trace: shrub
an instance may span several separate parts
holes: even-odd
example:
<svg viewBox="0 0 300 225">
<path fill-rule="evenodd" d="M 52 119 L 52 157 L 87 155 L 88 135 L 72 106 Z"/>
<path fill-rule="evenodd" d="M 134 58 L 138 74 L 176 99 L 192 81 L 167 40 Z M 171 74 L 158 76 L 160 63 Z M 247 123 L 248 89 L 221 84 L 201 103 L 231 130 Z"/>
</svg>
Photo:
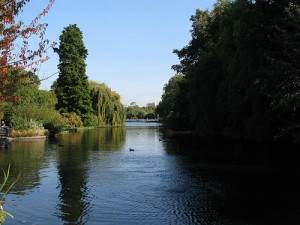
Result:
<svg viewBox="0 0 300 225">
<path fill-rule="evenodd" d="M 62 113 L 62 125 L 67 128 L 71 128 L 83 126 L 83 123 L 80 117 L 76 113 L 72 112 L 73 113 Z"/>
<path fill-rule="evenodd" d="M 98 119 L 96 115 L 91 114 L 87 114 L 82 116 L 84 126 L 98 126 Z"/>
<path fill-rule="evenodd" d="M 13 130 L 18 131 L 36 130 L 38 130 L 43 129 L 43 125 L 41 121 L 37 121 L 30 119 L 18 117 L 16 117 L 11 120 L 11 126 Z"/>
<path fill-rule="evenodd" d="M 31 106 L 26 105 L 24 106 L 16 106 L 11 110 L 12 114 L 10 118 L 9 115 L 7 120 L 16 120 L 13 118 L 16 118 L 16 116 L 19 123 L 19 118 L 30 118 L 35 121 L 39 121 L 43 123 L 44 127 L 50 131 L 59 131 L 62 127 L 62 117 L 59 112 L 51 108 L 41 107 L 33 105 Z"/>
<path fill-rule="evenodd" d="M 52 113 L 51 113 L 45 117 L 43 121 L 45 129 L 49 130 L 49 132 L 53 132 L 56 133 L 62 129 L 63 125 L 63 118 L 61 114 L 57 111 L 53 110 Z"/>
</svg>

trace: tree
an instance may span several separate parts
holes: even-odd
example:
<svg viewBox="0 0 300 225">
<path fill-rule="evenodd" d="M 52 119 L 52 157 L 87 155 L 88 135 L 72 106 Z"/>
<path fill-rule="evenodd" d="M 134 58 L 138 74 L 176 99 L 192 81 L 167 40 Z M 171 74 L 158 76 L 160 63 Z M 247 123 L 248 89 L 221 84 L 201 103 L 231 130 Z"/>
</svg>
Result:
<svg viewBox="0 0 300 225">
<path fill-rule="evenodd" d="M 291 128 L 295 131 L 300 124 L 299 116 L 300 112 L 300 103 L 299 90 L 300 86 L 299 77 L 299 38 L 300 28 L 299 24 L 300 10 L 299 1 L 254 1 L 236 0 L 227 8 L 226 15 L 222 19 L 220 25 L 220 35 L 222 38 L 220 44 L 220 54 L 223 58 L 224 66 L 227 74 L 223 84 L 223 89 L 230 116 L 229 126 L 244 136 L 256 139 L 271 139 L 278 135 L 280 136 L 283 131 Z"/>
<path fill-rule="evenodd" d="M 189 120 L 190 122 L 189 103 L 186 94 L 186 77 L 181 74 L 177 74 L 172 77 L 164 87 L 164 91 L 161 102 L 157 105 L 156 113 L 159 114 L 163 121 L 168 127 L 181 130 L 185 130 L 190 129 L 190 125 Z"/>
<path fill-rule="evenodd" d="M 185 89 L 181 90 L 178 96 L 183 95 L 188 99 L 189 116 L 195 130 L 199 133 L 211 135 L 224 135 L 236 138 L 243 138 L 255 140 L 271 140 L 275 137 L 281 137 L 286 136 L 299 138 L 300 118 L 300 97 L 299 93 L 300 85 L 299 69 L 300 15 L 300 6 L 299 1 L 292 0 L 284 1 L 219 0 L 211 12 L 198 10 L 192 18 L 193 24 L 191 32 L 192 38 L 188 45 L 180 50 L 174 50 L 180 60 L 180 64 L 172 68 L 184 74 L 186 81 Z M 164 98 L 168 97 L 165 90 L 160 108 L 165 109 L 168 105 Z M 172 112 L 181 115 L 183 111 L 178 107 Z"/>
<path fill-rule="evenodd" d="M 139 106 L 135 104 L 134 105 L 130 104 L 132 105 L 126 107 L 126 118 L 129 119 L 137 119 L 138 117 L 138 113 L 139 115 L 140 108 Z"/>
<path fill-rule="evenodd" d="M 125 110 L 120 100 L 120 95 L 112 90 L 104 84 L 93 82 L 95 81 L 90 81 L 89 86 L 90 84 L 91 90 L 93 108 L 95 112 L 95 114 L 98 120 L 98 126 L 123 126 L 125 122 Z"/>
<path fill-rule="evenodd" d="M 229 5 L 229 0 L 218 0 L 212 12 L 210 12 L 207 10 L 203 11 L 197 8 L 195 15 L 192 15 L 190 19 L 192 22 L 191 36 L 192 38 L 190 42 L 180 50 L 176 49 L 172 52 L 177 55 L 180 60 L 180 64 L 174 65 L 171 67 L 178 73 L 187 75 L 189 70 L 194 66 L 195 66 L 200 62 L 202 55 L 213 51 L 217 51 L 218 46 L 218 42 L 220 38 L 219 34 L 219 20 L 223 17 L 224 11 Z"/>
<path fill-rule="evenodd" d="M 152 103 L 147 103 L 146 105 L 146 109 L 147 108 L 154 110 L 155 110 L 156 107 L 154 102 L 150 102 Z"/>
<path fill-rule="evenodd" d="M 31 0 L 23 0 L 19 1 L 15 0 L 0 0 L 0 74 L 0 102 L 10 102 L 20 99 L 16 97 L 12 97 L 12 93 L 14 92 L 15 86 L 18 82 L 18 79 L 14 79 L 13 74 L 13 70 L 27 69 L 35 71 L 38 64 L 43 62 L 49 58 L 43 56 L 48 47 L 53 47 L 53 44 L 50 44 L 49 40 L 44 37 L 47 25 L 46 23 L 42 24 L 38 21 L 49 12 L 55 0 L 49 0 L 48 6 L 31 21 L 31 23 L 27 24 L 20 20 L 17 20 L 23 11 L 24 6 Z M 40 41 L 36 48 L 37 49 L 30 49 L 30 41 L 33 36 L 38 37 Z"/>
<path fill-rule="evenodd" d="M 10 121 L 17 121 L 29 120 L 36 121 L 40 123 L 42 122 L 45 128 L 50 130 L 59 129 L 61 125 L 61 117 L 59 113 L 55 110 L 55 105 L 57 101 L 55 95 L 53 91 L 39 90 L 39 77 L 32 72 L 24 70 L 14 70 L 14 77 L 19 80 L 18 84 L 15 90 L 14 96 L 18 96 L 20 100 L 14 102 L 8 103 L 3 107 L 4 114 L 4 118 L 7 122 Z"/>
<path fill-rule="evenodd" d="M 141 107 L 135 104 L 135 103 L 130 105 L 126 107 L 126 118 L 129 119 L 155 119 L 156 117 L 155 112 L 156 108 L 155 103 L 151 102 L 153 103 L 147 103 L 146 106 L 143 106 Z"/>
<path fill-rule="evenodd" d="M 86 74 L 86 66 L 85 61 L 87 57 L 88 52 L 84 45 L 82 33 L 75 23 L 65 28 L 59 38 L 60 40 L 59 48 L 54 48 L 55 52 L 59 55 L 59 63 L 58 67 L 60 72 L 54 90 L 56 94 L 58 101 L 56 107 L 61 113 L 69 113 L 74 112 L 82 118 L 92 113 L 92 108 L 89 84 L 88 83 L 88 78 Z"/>
</svg>

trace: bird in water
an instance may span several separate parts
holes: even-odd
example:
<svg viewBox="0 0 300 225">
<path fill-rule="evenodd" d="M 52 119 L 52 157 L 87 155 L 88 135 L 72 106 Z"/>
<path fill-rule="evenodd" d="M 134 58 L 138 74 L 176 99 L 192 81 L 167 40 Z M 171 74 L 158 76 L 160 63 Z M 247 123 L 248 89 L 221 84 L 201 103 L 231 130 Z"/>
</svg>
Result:
<svg viewBox="0 0 300 225">
<path fill-rule="evenodd" d="M 133 148 L 129 148 L 129 151 L 134 151 L 134 149 Z"/>
</svg>

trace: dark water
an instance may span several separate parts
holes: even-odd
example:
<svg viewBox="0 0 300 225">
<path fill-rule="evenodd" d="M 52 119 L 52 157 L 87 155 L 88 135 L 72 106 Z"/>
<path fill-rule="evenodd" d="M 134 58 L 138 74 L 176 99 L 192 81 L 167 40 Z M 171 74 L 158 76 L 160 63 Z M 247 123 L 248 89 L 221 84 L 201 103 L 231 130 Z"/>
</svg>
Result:
<svg viewBox="0 0 300 225">
<path fill-rule="evenodd" d="M 290 160 L 286 157 L 277 157 L 273 158 L 254 149 L 243 151 L 241 146 L 210 145 L 204 144 L 199 140 L 193 141 L 188 138 L 171 138 L 165 135 L 159 127 L 134 127 L 90 130 L 64 135 L 45 141 L 33 142 L 11 143 L 8 149 L 0 149 L 0 164 L 2 169 L 11 164 L 11 179 L 17 176 L 18 172 L 22 172 L 21 178 L 6 199 L 5 209 L 15 216 L 14 220 L 7 218 L 5 224 L 45 225 L 54 224 L 131 224 L 180 224 L 227 225 L 300 224 L 300 186 L 297 154 Z M 128 151 L 131 147 L 135 151 Z"/>
</svg>

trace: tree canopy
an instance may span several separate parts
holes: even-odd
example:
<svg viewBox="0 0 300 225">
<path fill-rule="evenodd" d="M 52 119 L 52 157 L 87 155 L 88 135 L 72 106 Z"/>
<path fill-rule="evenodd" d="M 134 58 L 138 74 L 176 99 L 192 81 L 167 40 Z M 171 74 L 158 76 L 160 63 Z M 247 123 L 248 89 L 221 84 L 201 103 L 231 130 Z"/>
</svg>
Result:
<svg viewBox="0 0 300 225">
<path fill-rule="evenodd" d="M 233 1 L 219 0 L 214 6 L 212 11 L 197 10 L 191 18 L 192 23 L 191 40 L 188 45 L 179 50 L 174 50 L 180 60 L 180 64 L 172 66 L 176 71 L 182 74 L 186 83 L 183 94 L 188 100 L 188 115 L 193 128 L 201 135 L 224 135 L 236 138 L 244 138 L 256 140 L 273 140 L 277 138 L 298 137 L 300 108 L 300 84 L 299 80 L 300 72 L 300 5 L 299 1 L 289 0 L 285 1 L 247 0 L 237 0 Z M 170 108 L 165 104 L 164 110 L 172 111 L 182 117 L 184 112 Z M 161 105 L 164 105 L 164 100 L 169 94 L 165 87 Z M 177 99 L 180 94 L 170 99 Z"/>
<path fill-rule="evenodd" d="M 171 128 L 181 129 L 185 130 L 190 128 L 189 125 L 189 120 L 188 116 L 189 114 L 188 110 L 189 110 L 187 98 L 185 94 L 186 82 L 185 76 L 181 74 L 177 74 L 173 76 L 165 86 L 161 101 L 157 107 L 156 112 L 162 119 L 165 124 Z"/>
<path fill-rule="evenodd" d="M 120 100 L 120 95 L 114 91 L 113 91 L 106 85 L 102 83 L 98 83 L 91 80 L 89 84 L 91 89 L 92 102 L 93 108 L 98 121 L 97 120 L 97 125 L 106 127 L 107 126 L 120 126 L 124 125 L 125 121 L 125 116 L 126 116 L 124 107 Z"/>
<path fill-rule="evenodd" d="M 60 72 L 56 83 L 54 91 L 55 91 L 58 101 L 56 106 L 59 111 L 63 113 L 69 113 L 73 112 L 83 118 L 88 114 L 92 113 L 92 104 L 90 94 L 90 90 L 88 82 L 88 78 L 86 74 L 86 66 L 85 61 L 88 55 L 88 51 L 84 45 L 82 31 L 78 28 L 76 24 L 72 24 L 65 28 L 60 36 L 60 40 L 59 47 L 54 49 L 59 56 L 59 63 L 58 67 Z"/>
<path fill-rule="evenodd" d="M 2 108 L 4 119 L 8 125 L 12 126 L 14 129 L 17 124 L 17 121 L 21 123 L 21 121 L 32 121 L 36 123 L 43 124 L 44 127 L 50 130 L 57 130 L 62 126 L 61 121 L 61 117 L 59 113 L 55 110 L 55 105 L 57 101 L 56 97 L 53 91 L 39 90 L 39 77 L 32 72 L 24 70 L 13 70 L 14 77 L 18 79 L 18 86 L 17 84 L 12 97 L 18 96 L 19 100 L 17 101 L 6 103 L 2 103 Z"/>
<path fill-rule="evenodd" d="M 156 119 L 157 117 L 157 115 L 155 111 L 156 110 L 156 106 L 154 102 L 151 103 L 147 103 L 146 106 L 141 106 L 143 107 L 138 106 L 135 102 L 132 102 L 129 106 L 125 107 L 126 109 L 126 118 L 135 120 L 136 119 Z"/>
<path fill-rule="evenodd" d="M 26 69 L 35 72 L 38 64 L 48 59 L 48 57 L 43 55 L 45 54 L 48 47 L 53 47 L 53 44 L 50 44 L 49 40 L 45 38 L 45 33 L 47 25 L 46 23 L 39 23 L 40 19 L 48 13 L 52 6 L 55 0 L 48 0 L 48 5 L 42 12 L 35 16 L 29 24 L 26 24 L 17 18 L 22 14 L 24 6 L 31 0 L 0 0 L 0 74 L 0 102 L 10 102 L 20 99 L 18 98 L 12 97 L 15 87 L 18 83 L 18 79 L 15 79 L 13 75 L 15 70 Z M 34 48 L 30 43 L 32 36 L 38 37 L 39 41 L 38 45 Z"/>
</svg>

